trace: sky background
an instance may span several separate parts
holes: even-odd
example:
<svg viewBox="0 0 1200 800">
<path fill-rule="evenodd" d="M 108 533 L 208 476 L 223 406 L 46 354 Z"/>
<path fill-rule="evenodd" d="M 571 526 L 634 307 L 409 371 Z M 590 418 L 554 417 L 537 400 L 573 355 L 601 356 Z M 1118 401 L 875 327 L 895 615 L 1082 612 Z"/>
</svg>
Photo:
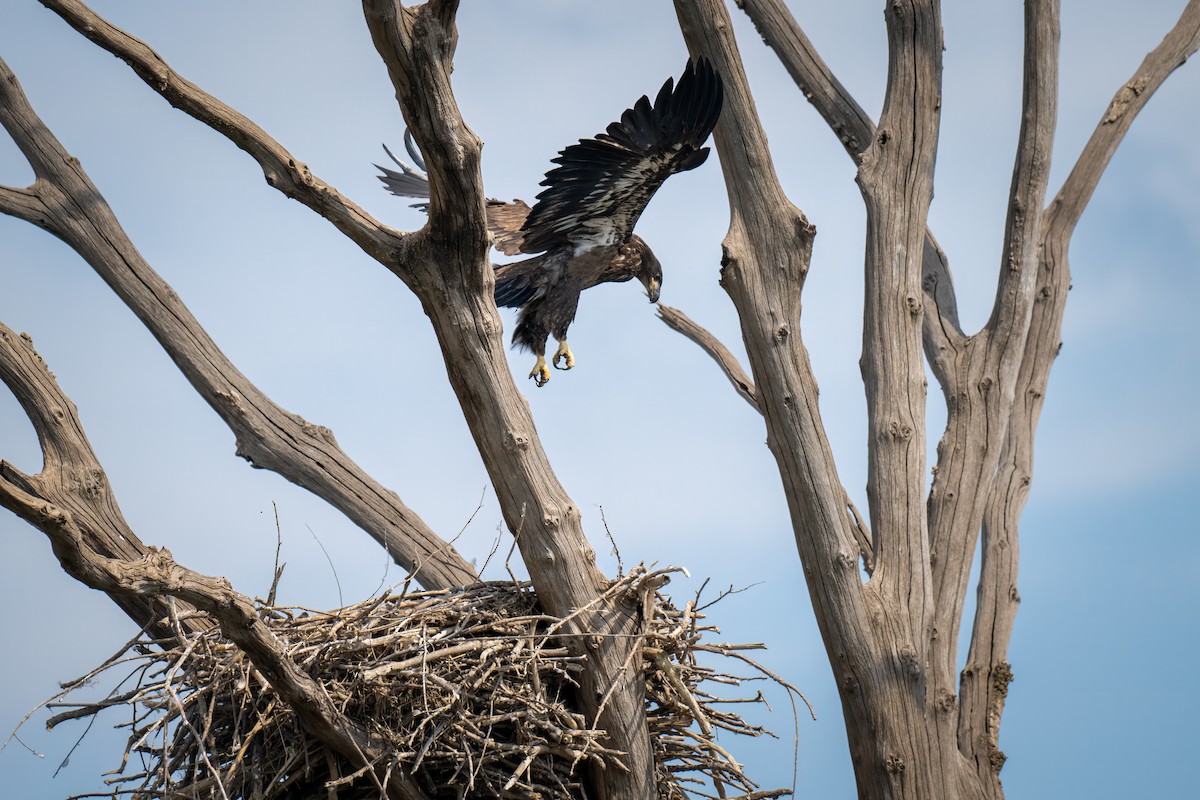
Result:
<svg viewBox="0 0 1200 800">
<path fill-rule="evenodd" d="M 1082 219 L 1071 250 L 1074 286 L 1039 433 L 1034 485 L 1022 526 L 1021 609 L 1009 654 L 1016 675 L 1001 730 L 1010 798 L 1186 796 L 1192 790 L 1198 696 L 1188 685 L 1197 658 L 1198 532 L 1192 508 L 1200 475 L 1199 348 L 1192 318 L 1200 287 L 1200 152 L 1194 140 L 1200 106 L 1200 64 L 1177 71 L 1139 117 Z M 403 285 L 312 213 L 266 186 L 253 160 L 161 100 L 116 59 L 93 47 L 33 0 L 0 3 L 0 50 L 48 125 L 91 175 L 148 261 L 169 281 L 232 360 L 279 404 L 333 430 L 344 449 L 441 532 L 482 564 L 502 519 L 454 398 L 427 319 Z M 615 565 L 600 526 L 600 506 L 625 561 L 685 565 L 694 577 L 668 587 L 683 601 L 709 576 L 714 587 L 755 585 L 711 609 L 727 640 L 768 642 L 763 662 L 806 691 L 819 720 L 799 720 L 798 796 L 836 800 L 855 797 L 840 708 L 800 572 L 783 496 L 762 423 L 702 352 L 660 324 L 636 283 L 599 287 L 586 293 L 570 337 L 579 365 L 539 390 L 525 383 L 544 445 L 610 572 Z M 78 410 L 134 531 L 195 570 L 227 576 L 243 593 L 264 595 L 270 585 L 278 507 L 286 563 L 280 601 L 321 608 L 359 600 L 404 577 L 364 533 L 305 492 L 234 457 L 233 435 L 199 399 L 139 323 L 75 253 L 31 224 L 0 217 L 0 321 L 30 335 Z M 319 176 L 388 224 L 413 230 L 423 217 L 380 189 L 372 165 L 404 132 L 391 87 L 353 2 L 115 2 L 93 4 L 109 20 L 145 40 L 184 75 L 259 123 Z M 483 172 L 489 196 L 532 200 L 550 158 L 565 145 L 600 130 L 638 97 L 680 72 L 687 57 L 669 2 L 497 0 L 463 4 L 454 85 L 466 120 L 485 142 Z M 821 388 L 822 412 L 847 490 L 865 510 L 865 413 L 859 371 L 864 213 L 850 160 L 748 24 L 735 16 L 740 44 L 784 187 L 818 229 L 802 327 Z M 950 257 L 966 329 L 986 320 L 994 292 L 1021 95 L 1021 4 L 946 3 L 943 129 L 931 226 Z M 135 631 L 111 602 L 62 574 L 41 534 L 4 512 L 0 535 L 0 742 L 33 706 L 116 651 Z M 1116 89 L 1171 26 L 1185 3 L 1064 2 L 1060 118 L 1050 190 L 1055 192 Z M 742 354 L 734 311 L 717 284 L 719 248 L 729 216 L 716 162 L 668 181 L 638 225 L 665 266 L 662 302 L 681 308 Z M 100 789 L 100 773 L 117 766 L 124 736 L 102 717 L 54 779 L 83 726 L 68 724 L 46 735 L 39 710 L 20 734 L 43 758 L 12 742 L 0 755 L 3 795 L 40 800 Z M 790 3 L 830 66 L 873 117 L 881 108 L 887 58 L 881 2 Z M 786 698 L 774 691 L 768 723 L 780 740 L 725 741 L 764 787 L 792 785 L 793 722 Z M 0 390 L 0 457 L 31 473 L 41 468 L 35 435 L 10 395 Z M 0 184 L 26 186 L 33 176 L 11 142 L 0 136 Z M 945 419 L 941 395 L 930 385 L 931 451 Z M 523 379 L 533 359 L 513 352 L 512 370 Z"/>
</svg>

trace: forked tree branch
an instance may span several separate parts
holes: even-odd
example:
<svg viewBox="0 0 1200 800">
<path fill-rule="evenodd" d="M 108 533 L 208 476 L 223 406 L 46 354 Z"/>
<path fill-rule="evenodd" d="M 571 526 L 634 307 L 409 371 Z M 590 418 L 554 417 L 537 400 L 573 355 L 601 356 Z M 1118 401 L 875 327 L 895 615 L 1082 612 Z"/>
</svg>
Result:
<svg viewBox="0 0 1200 800">
<path fill-rule="evenodd" d="M 958 755 L 943 735 L 936 746 L 910 721 L 937 716 L 922 701 L 913 684 L 922 680 L 923 668 L 918 649 L 924 647 L 925 631 L 912 629 L 908 596 L 902 603 L 890 602 L 880 590 L 884 566 L 877 561 L 871 583 L 863 585 L 858 544 L 866 529 L 848 504 L 818 411 L 816 383 L 800 335 L 800 296 L 811 253 L 813 230 L 780 189 L 732 35 L 732 26 L 721 0 L 676 0 L 676 10 L 691 53 L 710 57 L 726 84 L 726 103 L 715 135 L 730 201 L 731 225 L 723 244 L 721 282 L 737 309 L 771 450 L 777 462 L 814 611 L 840 691 L 861 796 L 903 798 L 953 796 Z M 937 59 L 938 43 L 927 9 L 914 32 L 921 41 L 907 50 L 907 61 Z M 917 171 L 931 167 L 929 142 L 914 145 L 913 118 L 906 133 L 890 141 L 917 155 Z M 926 74 L 920 81 L 923 115 L 936 110 Z M 915 233 L 917 268 L 924 231 L 923 215 Z M 911 296 L 920 311 L 919 273 Z M 917 360 L 920 356 L 919 314 L 915 326 Z M 938 723 L 952 740 L 954 724 Z M 915 587 L 918 614 L 924 587 Z"/>
<path fill-rule="evenodd" d="M 999 723 L 1012 673 L 1006 654 L 1020 597 L 1017 586 L 1020 517 L 1028 497 L 1033 470 L 1033 443 L 1052 364 L 1061 344 L 1062 320 L 1071 279 L 1067 251 L 1077 222 L 1112 157 L 1139 112 L 1162 83 L 1200 47 L 1200 0 L 1190 0 L 1174 27 L 1117 92 L 1059 192 L 1046 210 L 1042 223 L 1039 273 L 1029 336 L 1016 386 L 1016 397 L 996 478 L 993 482 L 983 523 L 981 572 L 972 634 L 961 686 L 959 744 L 979 774 L 993 776 L 1005 760 L 998 744 Z"/>
<path fill-rule="evenodd" d="M 938 446 L 938 469 L 929 495 L 928 512 L 933 559 L 936 640 L 934 644 L 933 667 L 938 694 L 955 693 L 958 645 L 964 603 L 979 532 L 1012 411 L 1014 394 L 1033 308 L 1041 240 L 1041 223 L 1056 123 L 1059 28 L 1059 0 L 1027 0 L 1025 10 L 1024 86 L 1020 127 L 994 309 L 986 325 L 953 354 L 952 367 L 941 376 L 948 412 L 946 432 Z"/>
<path fill-rule="evenodd" d="M 287 655 L 285 647 L 260 619 L 250 599 L 234 591 L 226 580 L 198 574 L 177 564 L 168 551 L 143 546 L 121 517 L 104 472 L 89 445 L 72 402 L 64 395 L 29 340 L 0 324 L 0 378 L 12 389 L 37 430 L 46 466 L 37 476 L 28 476 L 0 461 L 0 504 L 46 534 L 63 569 L 86 586 L 105 592 L 144 627 L 169 617 L 167 598 L 177 598 L 184 606 L 208 612 L 232 643 L 238 646 L 291 709 L 307 732 L 355 764 L 372 768 L 381 787 L 387 781 L 387 796 L 396 800 L 424 800 L 424 796 L 406 769 L 391 769 L 391 754 L 368 730 L 343 715 L 318 683 L 300 669 Z M 190 615 L 182 622 L 186 626 L 200 622 Z"/>
<path fill-rule="evenodd" d="M 29 159 L 39 179 L 29 189 L 0 191 L 0 211 L 33 222 L 57 236 L 78 252 L 148 328 L 196 390 L 236 434 L 238 454 L 255 466 L 273 471 L 331 503 L 374 538 L 427 589 L 469 585 L 477 579 L 472 566 L 393 493 L 369 476 L 340 449 L 331 431 L 291 413 L 272 402 L 231 363 L 169 285 L 148 264 L 125 233 L 108 204 L 79 164 L 63 147 L 35 113 L 7 65 L 0 58 L 0 121 Z"/>
<path fill-rule="evenodd" d="M 1020 275 L 1029 281 L 1030 240 L 1044 241 L 1029 334 L 1020 350 L 1010 341 L 1004 349 L 1010 370 L 1018 351 L 1022 355 L 1010 413 L 990 419 L 1008 435 L 995 477 L 986 475 L 985 464 L 995 464 L 993 457 L 975 463 L 984 489 L 991 492 L 983 527 L 983 566 L 968 669 L 961 686 L 960 747 L 974 759 L 981 779 L 991 783 L 1002 759 L 995 744 L 1009 669 L 1004 657 L 1018 600 L 1016 585 L 1017 520 L 1027 496 L 1032 464 L 1032 436 L 1058 340 L 1069 277 L 1066 273 L 1066 246 L 1078 217 L 1129 123 L 1157 85 L 1196 48 L 1197 2 L 1192 0 L 1176 28 L 1120 92 L 1040 228 L 1031 226 L 1032 196 L 1021 200 L 1026 220 Z M 781 0 L 737 0 L 769 45 L 773 48 L 805 94 L 857 161 L 860 143 L 875 133 L 871 120 L 826 67 Z M 963 418 L 960 398 L 983 395 L 985 357 L 967 358 L 971 343 L 959 327 L 952 284 L 945 260 L 931 236 L 927 236 L 924 269 L 925 309 L 925 352 L 950 401 L 951 417 Z M 931 554 L 942 571 L 940 610 L 960 591 L 959 574 L 971 561 L 963 547 L 947 548 L 947 541 L 966 542 L 947 533 L 969 531 L 972 546 L 980 496 L 974 495 L 972 503 L 945 503 L 947 493 L 957 497 L 962 476 L 952 481 L 954 466 L 940 457 L 932 505 L 942 506 L 931 514 L 935 539 L 943 531 Z M 1026 283 L 1005 304 L 1002 282 L 989 334 L 973 342 L 977 352 L 1011 332 L 1030 300 Z M 951 422 L 941 448 L 965 447 L 965 426 Z M 937 631 L 947 645 L 958 637 Z M 998 382 L 994 376 L 988 379 L 993 397 Z M 1002 313 L 1009 318 L 1004 325 L 997 324 Z"/>
<path fill-rule="evenodd" d="M 0 461 L 0 483 L 23 495 L 61 510 L 79 520 L 84 532 L 83 546 L 99 556 L 134 561 L 152 552 L 132 531 L 123 517 L 105 473 L 85 436 L 74 405 L 62 391 L 26 334 L 19 335 L 0 322 L 0 381 L 9 388 L 33 425 L 38 437 L 43 457 L 43 468 L 35 475 L 25 474 L 6 461 Z M 168 617 L 169 609 L 159 598 L 138 597 L 117 593 L 109 595 L 136 624 L 153 632 L 156 637 L 174 638 L 170 627 L 160 622 Z M 0 503 L 13 510 L 4 499 Z"/>
</svg>

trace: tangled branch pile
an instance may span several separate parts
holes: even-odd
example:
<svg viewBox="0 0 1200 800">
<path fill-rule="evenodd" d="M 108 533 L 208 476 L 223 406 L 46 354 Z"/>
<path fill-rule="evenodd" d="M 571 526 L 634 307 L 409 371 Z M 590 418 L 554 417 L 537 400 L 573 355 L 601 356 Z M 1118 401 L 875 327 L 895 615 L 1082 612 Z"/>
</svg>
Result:
<svg viewBox="0 0 1200 800">
<path fill-rule="evenodd" d="M 620 754 L 603 746 L 602 738 L 571 705 L 579 661 L 566 647 L 563 621 L 542 614 L 528 585 L 486 582 L 462 590 L 383 595 L 330 613 L 262 605 L 261 615 L 299 666 L 320 682 L 337 707 L 386 741 L 395 768 L 411 772 L 431 800 L 474 798 L 573 800 L 584 797 L 580 782 L 588 761 L 618 770 Z M 71 709 L 50 721 L 89 716 L 111 706 L 132 707 L 130 734 L 121 768 L 109 780 L 114 797 L 271 800 L 306 798 L 373 800 L 383 794 L 369 770 L 357 769 L 310 737 L 241 652 L 215 629 L 193 635 L 178 627 L 181 641 L 168 647 L 142 638 L 87 677 L 132 665 L 135 686 L 98 703 L 54 704 Z M 646 620 L 643 653 L 648 713 L 655 749 L 660 800 L 727 794 L 727 786 L 749 799 L 788 794 L 783 790 L 761 792 L 716 740 L 718 729 L 755 737 L 767 732 L 721 706 L 731 702 L 762 702 L 762 695 L 721 700 L 711 686 L 738 686 L 750 679 L 726 674 L 696 662 L 700 652 L 730 656 L 757 667 L 737 651 L 759 646 L 702 643 L 701 636 L 709 631 L 695 600 L 678 609 L 656 590 L 670 572 L 638 569 L 610 586 L 607 599 L 642 595 Z"/>
</svg>

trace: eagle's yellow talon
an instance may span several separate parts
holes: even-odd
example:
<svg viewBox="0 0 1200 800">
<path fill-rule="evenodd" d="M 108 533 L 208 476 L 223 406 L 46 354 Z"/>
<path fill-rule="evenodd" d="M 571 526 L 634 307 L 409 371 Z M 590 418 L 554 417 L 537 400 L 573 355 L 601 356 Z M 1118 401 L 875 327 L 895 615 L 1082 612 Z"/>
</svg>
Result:
<svg viewBox="0 0 1200 800">
<path fill-rule="evenodd" d="M 551 379 L 551 374 L 544 357 L 539 355 L 536 363 L 529 375 L 530 378 L 535 380 L 535 384 L 539 387 L 543 386 Z"/>
<path fill-rule="evenodd" d="M 570 349 L 567 344 L 566 340 L 561 340 L 556 352 L 553 357 L 552 362 L 555 368 L 563 370 L 570 370 L 575 364 L 575 359 Z M 560 358 L 564 360 L 565 365 L 560 368 L 559 363 Z"/>
</svg>

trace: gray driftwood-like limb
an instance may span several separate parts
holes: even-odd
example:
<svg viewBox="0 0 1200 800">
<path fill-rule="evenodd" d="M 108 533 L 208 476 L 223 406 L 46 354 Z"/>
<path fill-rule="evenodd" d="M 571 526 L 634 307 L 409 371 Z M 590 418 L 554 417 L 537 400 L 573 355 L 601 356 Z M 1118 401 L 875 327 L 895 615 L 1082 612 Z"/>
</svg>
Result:
<svg viewBox="0 0 1200 800">
<path fill-rule="evenodd" d="M 1067 178 L 1043 216 L 1036 298 L 1004 447 L 983 520 L 981 574 L 972 634 L 961 685 L 959 743 L 983 781 L 998 784 L 997 772 L 1006 760 L 998 745 L 999 723 L 1013 671 L 1007 660 L 1007 649 L 1020 599 L 1017 584 L 1019 520 L 1029 493 L 1033 470 L 1033 443 L 1052 365 L 1061 345 L 1062 320 L 1070 283 L 1068 249 L 1075 227 L 1112 157 L 1139 112 L 1171 73 L 1200 48 L 1200 0 L 1190 0 L 1174 27 L 1117 92 Z"/>
<path fill-rule="evenodd" d="M 1033 311 L 1041 241 L 1041 225 L 1056 122 L 1058 72 L 1059 0 L 1028 0 L 1025 7 L 1024 87 L 1021 120 L 995 302 L 988 323 L 959 347 L 943 354 L 948 368 L 940 376 L 948 411 L 946 431 L 938 446 L 938 466 L 928 501 L 935 610 L 932 668 L 933 690 L 940 697 L 953 697 L 958 681 L 957 654 L 963 607 L 979 532 L 1012 413 L 1019 369 L 1026 355 L 1025 344 Z"/>
<path fill-rule="evenodd" d="M 696 323 L 681 310 L 659 303 L 657 307 L 658 317 L 668 326 L 696 344 L 714 360 L 729 380 L 736 392 L 756 410 L 760 411 L 753 382 L 743 369 L 729 349 L 709 331 Z"/>
<path fill-rule="evenodd" d="M 943 443 L 931 509 L 934 569 L 939 573 L 939 614 L 945 615 L 961 591 L 961 573 L 969 567 L 967 543 L 973 545 L 982 498 L 988 497 L 983 520 L 983 564 L 968 664 L 960 682 L 958 747 L 969 758 L 977 778 L 964 784 L 964 790 L 989 797 L 1002 796 L 997 773 L 1004 760 L 997 746 L 999 723 L 1011 670 L 1005 655 L 1019 598 L 1016 587 L 1017 522 L 1026 498 L 1032 469 L 1032 440 L 1051 364 L 1057 351 L 1067 287 L 1066 249 L 1072 230 L 1104 168 L 1136 112 L 1167 75 L 1195 51 L 1199 10 L 1192 0 L 1175 29 L 1118 94 L 1075 170 L 1037 226 L 1032 208 L 1039 189 L 1030 177 L 1047 165 L 1031 163 L 1049 150 L 1046 112 L 1051 99 L 1045 79 L 1052 70 L 1049 50 L 1041 53 L 1042 64 L 1027 64 L 1026 108 L 1035 118 L 1025 120 L 1013 190 L 1002 270 L 1007 272 L 1011 260 L 1020 268 L 1001 276 L 994 315 L 985 329 L 970 339 L 961 332 L 947 261 L 930 234 L 926 237 L 923 287 L 925 291 L 925 353 L 950 402 L 951 418 Z M 781 0 L 736 0 L 856 161 L 864 143 L 875 133 L 873 122 L 830 72 Z M 968 415 L 1000 429 L 1006 436 L 1001 454 L 993 430 L 987 459 L 964 452 Z M 1027 5 L 1027 34 L 1048 41 L 1051 10 L 1044 2 Z M 964 483 L 964 461 L 971 461 L 979 480 L 964 504 L 959 489 Z M 1019 365 L 1012 400 L 1000 401 L 1002 381 Z M 1031 256 L 1042 242 L 1033 296 L 1029 291 Z M 944 639 L 941 663 L 957 637 L 939 628 L 936 635 Z M 945 710 L 954 709 L 956 695 L 939 686 Z M 1022 316 L 1033 302 L 1022 348 Z M 944 455 L 958 448 L 957 465 Z M 1040 74 L 1044 83 L 1030 87 L 1028 81 Z M 994 477 L 986 473 L 1000 456 Z M 962 413 L 973 405 L 974 415 Z"/>
<path fill-rule="evenodd" d="M 472 584 L 477 578 L 473 568 L 452 546 L 435 534 L 397 495 L 374 480 L 341 450 L 329 429 L 311 423 L 273 403 L 229 361 L 169 285 L 149 265 L 128 238 L 108 204 L 74 157 L 67 152 L 35 113 L 7 65 L 0 58 L 0 121 L 33 166 L 37 179 L 30 188 L 0 190 L 0 211 L 32 222 L 57 236 L 79 253 L 147 327 L 195 389 L 235 433 L 238 454 L 256 467 L 272 470 L 327 501 L 373 537 L 426 588 L 445 588 Z"/>
<path fill-rule="evenodd" d="M 208 612 L 231 641 L 242 649 L 280 697 L 292 707 L 305 730 L 355 763 L 375 766 L 381 781 L 388 772 L 388 796 L 397 800 L 421 800 L 425 798 L 405 770 L 388 770 L 389 756 L 366 730 L 340 713 L 318 684 L 288 659 L 284 648 L 258 616 L 250 599 L 234 591 L 225 579 L 204 576 L 178 565 L 167 551 L 143 545 L 125 522 L 104 472 L 89 443 L 72 402 L 64 394 L 27 336 L 17 335 L 0 322 L 0 379 L 10 388 L 36 428 L 44 459 L 43 471 L 31 477 L 0 461 L 0 504 L 45 534 L 65 571 L 85 585 L 106 593 L 138 623 L 149 628 L 170 615 L 166 598 L 177 598 L 176 613 L 193 608 Z M 180 623 L 187 627 L 204 624 L 191 615 Z M 172 635 L 164 623 L 164 635 Z"/>
<path fill-rule="evenodd" d="M 872 429 L 872 535 L 878 560 L 871 583 L 861 586 L 851 553 L 852 533 L 826 532 L 853 514 L 830 509 L 837 491 L 822 491 L 836 474 L 830 457 L 822 464 L 820 419 L 807 420 L 795 409 L 816 396 L 804 397 L 795 384 L 773 379 L 774 361 L 787 345 L 779 335 L 763 337 L 756 324 L 798 341 L 797 320 L 770 303 L 786 297 L 797 307 L 804 270 L 787 274 L 788 254 L 797 250 L 780 227 L 763 224 L 792 206 L 775 195 L 768 153 L 758 151 L 761 140 L 736 125 L 754 114 L 740 96 L 744 78 L 725 56 L 729 24 L 722 5 L 704 0 L 677 0 L 676 5 L 690 49 L 715 58 L 728 86 L 726 109 L 716 134 L 731 200 L 731 230 L 725 242 L 722 281 L 740 314 L 758 396 L 792 510 L 797 542 L 817 617 L 840 689 L 861 797 L 959 797 L 979 794 L 957 748 L 954 703 L 928 690 L 933 592 L 924 505 L 923 447 L 922 283 L 928 286 L 928 261 L 945 261 L 925 229 L 940 97 L 940 28 L 935 4 L 890 3 L 888 7 L 890 62 L 888 98 L 881 124 L 861 158 L 860 181 L 869 211 L 867 268 L 869 292 L 864 356 Z M 802 443 L 796 432 L 810 427 L 813 437 Z M 744 285 L 752 265 L 759 286 Z M 756 206 L 756 195 L 764 197 L 767 209 Z M 957 334 L 956 325 L 947 325 L 947 335 Z M 850 586 L 851 571 L 860 593 Z M 764 256 L 753 262 L 747 252 Z"/>
<path fill-rule="evenodd" d="M 454 15 L 458 3 L 449 1 L 407 8 L 395 0 L 364 0 L 363 7 L 374 44 L 388 70 L 401 111 L 424 157 L 430 180 L 429 223 L 412 237 L 413 244 L 404 263 L 389 265 L 417 295 L 432 323 L 444 357 L 448 375 L 540 601 L 546 612 L 569 619 L 570 644 L 588 656 L 580 677 L 579 699 L 586 717 L 609 734 L 605 745 L 624 752 L 623 769 L 589 769 L 590 796 L 603 800 L 654 797 L 653 762 L 644 708 L 645 693 L 637 655 L 639 633 L 637 598 L 615 603 L 599 602 L 605 581 L 583 530 L 579 510 L 553 472 L 537 434 L 529 407 L 517 388 L 507 362 L 500 321 L 493 298 L 494 284 L 484 212 L 485 198 L 479 169 L 481 144 L 462 119 L 449 82 L 457 36 Z"/>
<path fill-rule="evenodd" d="M 41 0 L 43 5 L 56 13 L 84 37 L 128 64 L 139 77 L 172 105 L 223 135 L 253 158 L 260 166 L 269 185 L 320 214 L 373 257 L 386 261 L 403 240 L 404 234 L 383 225 L 316 176 L 310 170 L 256 124 L 177 73 L 149 46 L 104 19 L 79 0 Z"/>
<path fill-rule="evenodd" d="M 927 524 L 923 499 L 925 478 L 925 382 L 922 343 L 922 263 L 928 206 L 932 198 L 934 164 L 940 121 L 942 43 L 939 4 L 935 1 L 891 2 L 885 11 L 889 48 L 888 85 L 881 117 L 871 145 L 861 156 L 857 178 L 867 210 L 864 322 L 862 368 L 867 404 L 868 445 L 867 492 L 876 563 L 878 590 L 908 616 L 907 636 L 924 638 L 931 613 Z"/>
<path fill-rule="evenodd" d="M 84 532 L 84 547 L 100 556 L 131 561 L 145 556 L 152 551 L 138 539 L 123 517 L 105 473 L 84 433 L 73 403 L 62 391 L 26 334 L 19 335 L 0 322 L 0 381 L 8 387 L 34 426 L 43 454 L 43 468 L 35 475 L 25 474 L 6 461 L 0 461 L 0 482 L 27 496 L 69 513 L 79 520 Z M 149 629 L 157 636 L 174 638 L 169 626 L 159 623 L 168 617 L 168 609 L 160 598 L 111 593 L 111 598 L 138 626 Z"/>
</svg>

